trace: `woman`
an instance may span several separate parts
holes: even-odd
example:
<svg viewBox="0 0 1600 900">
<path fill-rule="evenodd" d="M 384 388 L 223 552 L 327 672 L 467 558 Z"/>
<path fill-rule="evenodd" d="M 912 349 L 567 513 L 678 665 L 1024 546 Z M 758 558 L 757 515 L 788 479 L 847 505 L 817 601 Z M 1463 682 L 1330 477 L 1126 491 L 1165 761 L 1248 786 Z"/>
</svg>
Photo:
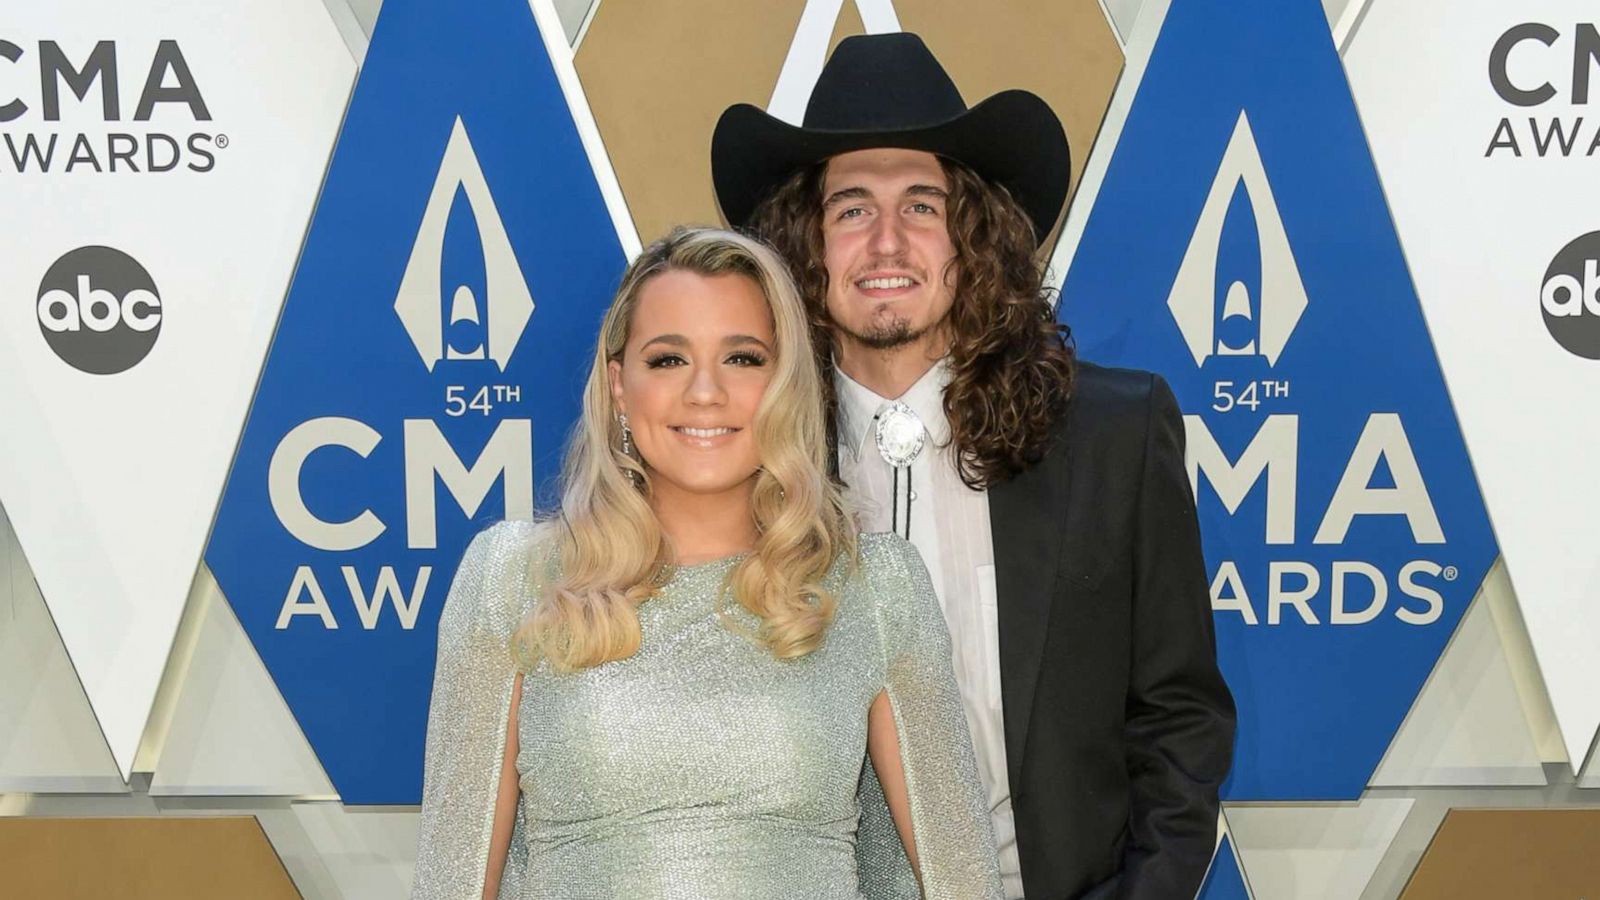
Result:
<svg viewBox="0 0 1600 900">
<path fill-rule="evenodd" d="M 443 611 L 430 719 L 415 897 L 618 900 L 751 898 L 825 900 L 912 895 L 963 900 L 1001 896 L 991 837 L 951 665 L 949 640 L 927 574 L 911 545 L 891 535 L 856 536 L 826 469 L 821 389 L 801 304 L 780 260 L 765 246 L 730 232 L 678 230 L 646 249 L 630 267 L 604 322 L 565 469 L 561 515 L 547 524 L 504 522 L 478 535 L 465 554 Z"/>
</svg>

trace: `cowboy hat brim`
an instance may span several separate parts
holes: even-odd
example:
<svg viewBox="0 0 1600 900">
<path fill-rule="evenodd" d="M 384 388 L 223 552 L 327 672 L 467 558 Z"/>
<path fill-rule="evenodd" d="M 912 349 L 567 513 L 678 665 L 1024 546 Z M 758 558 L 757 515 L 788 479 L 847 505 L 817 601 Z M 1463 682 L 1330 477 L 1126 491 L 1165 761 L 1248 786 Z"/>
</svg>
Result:
<svg viewBox="0 0 1600 900">
<path fill-rule="evenodd" d="M 711 149 L 713 181 L 719 203 L 730 226 L 747 227 L 759 203 L 800 168 L 849 151 L 885 147 L 926 151 L 961 162 L 986 179 L 1004 186 L 1031 220 L 1037 246 L 1055 225 L 1070 186 L 1070 148 L 1059 121 L 1043 99 L 1026 90 L 1009 90 L 994 95 L 945 122 L 908 129 L 841 130 L 807 128 L 791 125 L 750 104 L 735 104 L 722 114 L 713 132 Z"/>
</svg>

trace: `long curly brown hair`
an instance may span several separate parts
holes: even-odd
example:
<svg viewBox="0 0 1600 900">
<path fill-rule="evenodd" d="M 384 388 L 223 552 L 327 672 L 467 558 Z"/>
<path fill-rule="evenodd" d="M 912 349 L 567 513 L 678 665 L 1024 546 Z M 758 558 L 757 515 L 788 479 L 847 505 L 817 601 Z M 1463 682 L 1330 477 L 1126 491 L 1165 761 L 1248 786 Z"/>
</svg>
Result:
<svg viewBox="0 0 1600 900">
<path fill-rule="evenodd" d="M 1052 425 L 1070 396 L 1074 381 L 1074 359 L 1069 330 L 1055 320 L 1053 290 L 1043 285 L 1044 265 L 1036 255 L 1036 239 L 1030 220 L 1004 187 L 988 182 L 962 163 L 939 157 L 949 184 L 948 227 L 954 250 L 955 297 L 943 327 L 949 339 L 948 362 L 952 377 L 942 396 L 960 477 L 970 488 L 983 489 L 1007 479 L 1040 460 L 1048 449 Z M 814 342 L 824 366 L 831 364 L 838 350 L 826 303 L 828 276 L 825 266 L 822 216 L 824 161 L 800 170 L 770 194 L 756 210 L 749 228 L 776 248 L 788 262 L 806 304 Z M 832 378 L 823 377 L 831 440 L 837 439 L 837 407 Z"/>
</svg>

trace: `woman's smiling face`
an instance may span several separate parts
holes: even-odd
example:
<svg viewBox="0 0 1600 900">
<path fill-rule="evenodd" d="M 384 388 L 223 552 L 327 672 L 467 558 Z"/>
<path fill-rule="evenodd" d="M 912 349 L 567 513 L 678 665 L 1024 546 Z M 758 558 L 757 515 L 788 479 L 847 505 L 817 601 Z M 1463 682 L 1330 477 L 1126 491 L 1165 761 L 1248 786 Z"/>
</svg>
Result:
<svg viewBox="0 0 1600 900">
<path fill-rule="evenodd" d="M 771 379 L 776 349 L 769 304 L 755 280 L 739 274 L 709 276 L 671 269 L 653 277 L 641 288 L 622 358 L 609 363 L 610 385 L 618 410 L 626 415 L 637 451 L 651 477 L 652 491 L 659 502 L 676 493 L 709 494 L 748 488 L 761 462 L 753 431 L 755 413 Z"/>
</svg>

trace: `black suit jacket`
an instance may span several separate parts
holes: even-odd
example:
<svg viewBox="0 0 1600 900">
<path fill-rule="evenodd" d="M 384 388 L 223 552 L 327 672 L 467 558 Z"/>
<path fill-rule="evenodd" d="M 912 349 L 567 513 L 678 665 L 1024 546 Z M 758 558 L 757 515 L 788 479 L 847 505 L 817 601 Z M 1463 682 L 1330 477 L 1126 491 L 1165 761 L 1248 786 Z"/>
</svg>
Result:
<svg viewBox="0 0 1600 900">
<path fill-rule="evenodd" d="M 1051 450 L 1037 465 L 988 489 L 996 569 L 1005 743 L 1019 854 L 1027 900 L 1084 898 L 1193 899 L 1214 851 L 1220 785 L 1231 765 L 1235 718 L 1233 701 L 1216 665 L 1213 626 L 1194 502 L 1184 460 L 1184 428 L 1175 399 L 1165 382 L 1153 374 L 1080 363 L 1073 396 L 1058 422 Z"/>
</svg>

